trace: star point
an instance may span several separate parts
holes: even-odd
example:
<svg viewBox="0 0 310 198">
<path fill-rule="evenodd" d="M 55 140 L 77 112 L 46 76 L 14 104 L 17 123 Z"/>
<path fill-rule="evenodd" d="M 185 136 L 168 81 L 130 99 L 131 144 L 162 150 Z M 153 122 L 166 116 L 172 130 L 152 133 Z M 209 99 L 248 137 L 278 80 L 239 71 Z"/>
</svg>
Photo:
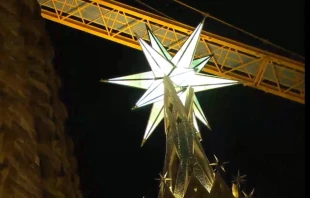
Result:
<svg viewBox="0 0 310 198">
<path fill-rule="evenodd" d="M 135 106 L 131 108 L 131 110 L 135 110 L 135 109 L 139 108 L 139 107 L 135 105 Z"/>
<path fill-rule="evenodd" d="M 141 144 L 140 147 L 144 147 L 143 146 L 146 141 L 146 139 L 143 139 Z"/>
<path fill-rule="evenodd" d="M 108 83 L 110 81 L 107 79 L 101 79 L 100 82 Z"/>
</svg>

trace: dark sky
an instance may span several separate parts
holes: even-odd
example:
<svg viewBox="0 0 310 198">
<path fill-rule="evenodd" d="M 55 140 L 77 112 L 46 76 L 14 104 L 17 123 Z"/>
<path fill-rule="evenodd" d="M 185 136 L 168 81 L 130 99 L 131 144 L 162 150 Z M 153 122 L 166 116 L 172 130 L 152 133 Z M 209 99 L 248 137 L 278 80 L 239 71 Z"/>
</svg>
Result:
<svg viewBox="0 0 310 198">
<path fill-rule="evenodd" d="M 165 139 L 162 122 L 144 146 L 140 148 L 141 142 L 151 107 L 151 105 L 134 111 L 130 110 L 144 92 L 143 90 L 117 85 L 99 83 L 100 79 L 112 78 L 150 70 L 142 52 L 110 41 L 51 22 L 47 22 L 47 27 L 55 49 L 55 61 L 56 69 L 63 81 L 63 86 L 61 91 L 62 99 L 68 108 L 69 116 L 67 123 L 68 132 L 75 141 L 82 190 L 85 198 L 118 197 L 138 197 L 157 198 L 158 182 L 154 180 L 162 170 L 165 151 Z M 213 161 L 212 155 L 216 154 L 220 159 L 230 161 L 225 179 L 230 183 L 237 170 L 247 174 L 248 183 L 245 187 L 247 191 L 256 188 L 256 197 L 265 198 L 287 198 L 304 197 L 304 160 L 305 114 L 303 105 L 251 88 L 242 85 L 214 90 L 197 94 L 200 103 L 213 129 L 211 133 L 204 126 L 200 126 L 204 141 L 202 142 L 209 160 Z M 276 4 L 277 1 L 232 1 L 228 4 L 224 1 L 185 1 L 223 20 L 300 54 L 304 55 L 304 1 L 296 0 L 288 4 Z M 201 16 L 170 1 L 159 1 L 161 5 L 154 3 L 157 1 L 143 0 L 171 17 L 195 27 L 202 18 Z M 226 28 L 218 28 L 208 18 L 204 30 L 227 34 Z M 229 35 L 235 37 L 239 35 L 239 40 L 244 41 L 245 37 L 239 33 L 233 32 Z M 131 5 L 140 6 L 134 2 L 130 1 Z M 192 18 L 184 18 L 185 13 Z M 255 41 L 251 45 L 260 46 Z"/>
</svg>

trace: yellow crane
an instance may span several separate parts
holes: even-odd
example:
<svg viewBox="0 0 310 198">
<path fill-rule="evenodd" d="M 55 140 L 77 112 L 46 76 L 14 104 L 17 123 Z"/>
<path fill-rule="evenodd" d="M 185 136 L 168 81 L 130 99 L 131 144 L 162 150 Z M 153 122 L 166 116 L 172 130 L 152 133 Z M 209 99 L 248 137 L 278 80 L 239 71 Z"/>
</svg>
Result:
<svg viewBox="0 0 310 198">
<path fill-rule="evenodd" d="M 41 6 L 41 13 L 44 18 L 88 33 L 137 49 L 141 50 L 136 35 L 147 40 L 146 25 L 150 26 L 156 35 L 172 54 L 179 49 L 182 44 L 187 38 L 194 28 L 176 21 L 147 12 L 124 4 L 119 2 L 108 0 L 37 0 Z M 249 86 L 304 104 L 305 90 L 305 63 L 294 60 L 252 47 L 236 41 L 229 39 L 204 31 L 201 36 L 200 42 L 196 52 L 196 58 L 212 54 L 214 55 L 209 63 L 204 67 L 203 71 L 215 75 L 240 81 L 244 85 Z"/>
</svg>

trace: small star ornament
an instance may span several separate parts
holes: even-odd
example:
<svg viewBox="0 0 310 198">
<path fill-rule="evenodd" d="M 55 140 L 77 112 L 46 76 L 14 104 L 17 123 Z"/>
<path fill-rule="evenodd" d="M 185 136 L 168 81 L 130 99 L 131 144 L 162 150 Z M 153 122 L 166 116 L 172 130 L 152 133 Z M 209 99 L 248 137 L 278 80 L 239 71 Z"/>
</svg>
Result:
<svg viewBox="0 0 310 198">
<path fill-rule="evenodd" d="M 211 166 L 215 166 L 214 172 L 219 171 L 217 170 L 222 169 L 223 172 L 226 172 L 224 165 L 228 164 L 230 162 L 225 162 L 221 163 L 216 156 L 215 154 L 214 157 L 216 161 L 216 162 L 210 164 Z"/>
<path fill-rule="evenodd" d="M 172 179 L 171 178 L 167 178 L 167 171 L 163 176 L 160 172 L 159 174 L 160 178 L 156 178 L 155 180 L 159 180 L 160 182 L 160 187 L 163 187 L 166 183 L 166 181 L 171 181 Z"/>
<path fill-rule="evenodd" d="M 247 181 L 244 179 L 246 176 L 247 175 L 240 175 L 240 171 L 238 169 L 238 173 L 236 177 L 235 176 L 235 180 L 233 180 L 233 184 L 234 182 L 238 187 L 239 189 L 241 185 L 242 184 Z"/>
</svg>

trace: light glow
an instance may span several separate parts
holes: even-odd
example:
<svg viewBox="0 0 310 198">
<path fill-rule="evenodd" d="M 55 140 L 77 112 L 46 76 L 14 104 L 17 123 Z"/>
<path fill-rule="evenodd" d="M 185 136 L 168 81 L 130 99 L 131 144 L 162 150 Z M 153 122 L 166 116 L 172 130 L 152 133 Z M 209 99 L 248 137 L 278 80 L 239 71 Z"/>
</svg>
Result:
<svg viewBox="0 0 310 198">
<path fill-rule="evenodd" d="M 151 68 L 152 72 L 146 72 L 123 77 L 110 79 L 106 82 L 146 89 L 146 91 L 136 104 L 134 108 L 139 108 L 149 104 L 153 104 L 151 112 L 143 139 L 142 146 L 164 117 L 163 106 L 164 108 L 164 91 L 163 76 L 169 76 L 174 85 L 179 97 L 181 97 L 187 87 L 191 86 L 195 92 L 203 91 L 236 84 L 238 83 L 237 81 L 225 79 L 205 74 L 199 73 L 208 61 L 210 60 L 211 56 L 208 56 L 193 60 L 203 26 L 204 20 L 197 27 L 173 58 L 156 36 L 152 32 L 147 26 L 147 29 L 150 40 L 151 46 L 146 42 L 140 38 L 138 40 L 142 48 L 144 54 Z M 199 139 L 201 137 L 196 119 L 197 118 L 211 130 L 210 126 L 204 114 L 196 96 L 194 95 L 194 123 Z"/>
</svg>

